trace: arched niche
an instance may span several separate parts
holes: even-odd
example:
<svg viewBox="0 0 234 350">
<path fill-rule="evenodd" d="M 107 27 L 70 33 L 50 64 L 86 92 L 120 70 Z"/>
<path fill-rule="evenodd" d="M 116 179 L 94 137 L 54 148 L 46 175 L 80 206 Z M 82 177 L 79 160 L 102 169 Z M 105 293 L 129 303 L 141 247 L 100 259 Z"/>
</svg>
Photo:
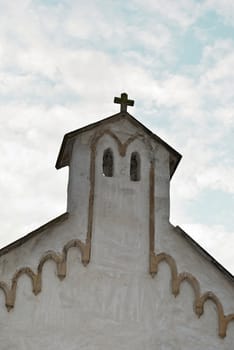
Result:
<svg viewBox="0 0 234 350">
<path fill-rule="evenodd" d="M 141 171 L 140 167 L 141 167 L 140 161 L 140 157 L 138 152 L 134 152 L 131 154 L 130 165 L 130 180 L 133 181 L 140 181 Z"/>
<path fill-rule="evenodd" d="M 102 166 L 103 170 L 103 176 L 108 177 L 113 177 L 114 171 L 114 160 L 113 153 L 111 149 L 112 148 L 108 148 L 104 151 L 103 156 L 103 162 Z"/>
</svg>

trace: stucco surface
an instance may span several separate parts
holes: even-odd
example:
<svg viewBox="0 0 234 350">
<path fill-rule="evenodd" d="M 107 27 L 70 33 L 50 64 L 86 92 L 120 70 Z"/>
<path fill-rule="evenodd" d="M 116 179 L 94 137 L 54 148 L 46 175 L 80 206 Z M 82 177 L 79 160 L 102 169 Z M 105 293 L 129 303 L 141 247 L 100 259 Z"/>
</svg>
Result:
<svg viewBox="0 0 234 350">
<path fill-rule="evenodd" d="M 165 252 L 175 258 L 179 271 L 191 272 L 200 281 L 202 291 L 210 290 L 216 293 L 223 304 L 225 313 L 234 312 L 234 288 L 232 283 L 185 240 L 180 236 L 169 222 L 169 153 L 160 145 L 153 142 L 145 135 L 133 141 L 127 149 L 125 157 L 120 156 L 115 139 L 105 134 L 99 141 L 96 148 L 94 200 L 93 204 L 91 260 L 87 267 L 82 266 L 80 253 L 77 248 L 71 248 L 68 253 L 66 278 L 62 281 L 57 278 L 55 264 L 49 261 L 44 264 L 42 278 L 42 291 L 36 297 L 32 292 L 31 282 L 26 275 L 19 278 L 15 306 L 9 313 L 5 307 L 4 293 L 0 292 L 0 345 L 1 350 L 77 349 L 91 350 L 106 349 L 128 349 L 193 350 L 231 350 L 234 346 L 234 322 L 229 324 L 226 338 L 222 339 L 218 336 L 218 323 L 216 307 L 210 300 L 205 305 L 204 313 L 199 320 L 193 310 L 194 293 L 189 284 L 183 282 L 179 295 L 175 298 L 171 292 L 171 273 L 166 263 L 160 263 L 158 274 L 153 279 L 149 273 L 149 170 L 151 161 L 155 160 L 155 253 Z M 16 270 L 27 265 L 35 271 L 42 255 L 50 249 L 60 253 L 64 245 L 70 240 L 79 238 L 84 242 L 87 234 L 90 184 L 90 145 L 93 135 L 93 130 L 79 136 L 74 145 L 69 175 L 68 198 L 68 219 L 45 230 L 19 247 L 0 257 L 0 279 L 9 283 Z M 102 153 L 107 147 L 111 147 L 114 154 L 114 175 L 111 179 L 102 175 Z M 141 158 L 141 181 L 132 183 L 129 179 L 129 166 L 132 151 L 137 151 Z M 134 133 L 140 132 L 128 122 L 118 122 L 109 126 L 123 142 Z"/>
</svg>

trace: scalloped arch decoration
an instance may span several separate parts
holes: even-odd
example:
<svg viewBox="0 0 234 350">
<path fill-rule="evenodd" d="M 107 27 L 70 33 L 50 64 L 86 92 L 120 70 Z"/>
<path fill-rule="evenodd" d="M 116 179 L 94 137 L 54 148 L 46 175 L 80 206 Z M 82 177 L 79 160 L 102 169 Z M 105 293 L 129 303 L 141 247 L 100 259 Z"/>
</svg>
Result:
<svg viewBox="0 0 234 350">
<path fill-rule="evenodd" d="M 40 259 L 36 273 L 29 267 L 24 267 L 16 271 L 12 278 L 10 287 L 5 281 L 0 281 L 0 287 L 5 297 L 5 304 L 8 312 L 14 307 L 15 303 L 18 279 L 23 275 L 27 275 L 31 279 L 32 285 L 32 292 L 36 295 L 41 292 L 42 286 L 42 277 L 43 267 L 46 261 L 51 260 L 55 262 L 57 275 L 61 281 L 65 278 L 67 269 L 67 255 L 70 248 L 76 247 L 80 250 L 82 263 L 85 267 L 90 261 L 91 249 L 93 211 L 95 180 L 95 157 L 97 144 L 101 137 L 106 134 L 113 138 L 117 144 L 120 156 L 124 157 L 128 146 L 137 138 L 144 138 L 142 134 L 137 133 L 131 136 L 123 143 L 119 139 L 111 130 L 107 129 L 95 133 L 91 141 L 90 174 L 90 190 L 89 197 L 88 220 L 87 234 L 85 243 L 76 239 L 69 241 L 63 248 L 61 253 L 50 251 L 46 252 Z M 234 320 L 234 313 L 226 315 L 224 314 L 223 307 L 218 297 L 210 291 L 201 294 L 199 281 L 193 275 L 187 272 L 178 273 L 176 263 L 173 257 L 163 252 L 156 255 L 155 252 L 155 221 L 154 223 L 155 197 L 154 193 L 155 187 L 154 179 L 155 167 L 154 162 L 152 159 L 149 174 L 149 231 L 150 247 L 149 258 L 149 271 L 153 278 L 158 271 L 158 267 L 161 262 L 165 262 L 169 265 L 171 273 L 171 288 L 172 292 L 175 297 L 179 294 L 181 283 L 185 281 L 191 285 L 194 291 L 194 311 L 199 318 L 204 313 L 204 305 L 207 300 L 213 301 L 216 306 L 217 311 L 219 336 L 223 338 L 226 336 L 227 327 L 230 322 Z M 152 146 L 148 143 L 149 150 Z"/>
<path fill-rule="evenodd" d="M 3 292 L 5 296 L 5 305 L 9 311 L 13 308 L 15 303 L 17 286 L 18 280 L 22 275 L 27 275 L 31 279 L 32 285 L 32 292 L 36 295 L 41 292 L 42 284 L 42 275 L 43 267 L 46 261 L 51 260 L 56 264 L 57 274 L 60 280 L 64 279 L 66 275 L 67 261 L 67 254 L 69 249 L 73 247 L 79 248 L 81 255 L 81 260 L 84 266 L 88 265 L 87 255 L 88 251 L 87 247 L 84 243 L 79 240 L 74 239 L 68 242 L 63 248 L 62 253 L 57 253 L 53 251 L 48 251 L 42 256 L 40 260 L 37 268 L 37 272 L 35 272 L 29 267 L 23 267 L 16 271 L 12 278 L 10 287 L 4 282 L 0 280 L 0 288 Z"/>
<path fill-rule="evenodd" d="M 194 293 L 194 311 L 199 318 L 204 312 L 204 305 L 207 300 L 211 300 L 216 306 L 218 321 L 218 329 L 219 335 L 222 339 L 226 336 L 227 328 L 229 322 L 234 321 L 234 313 L 229 314 L 225 316 L 222 304 L 217 296 L 213 292 L 209 291 L 202 294 L 201 295 L 200 284 L 196 277 L 189 273 L 185 272 L 178 273 L 177 266 L 176 262 L 172 256 L 165 253 L 160 253 L 156 255 L 153 253 L 151 256 L 151 271 L 155 271 L 152 273 L 152 278 L 157 273 L 159 264 L 164 261 L 169 265 L 171 273 L 171 288 L 172 294 L 176 297 L 180 291 L 180 287 L 181 283 L 186 281 L 190 284 L 193 289 Z"/>
<path fill-rule="evenodd" d="M 31 279 L 32 285 L 32 292 L 36 295 L 42 291 L 42 277 L 43 267 L 46 261 L 51 260 L 55 262 L 58 279 L 62 280 L 66 277 L 67 267 L 67 257 L 69 249 L 76 246 L 81 252 L 81 260 L 84 266 L 88 264 L 85 256 L 84 245 L 80 240 L 75 240 L 75 239 L 68 242 L 63 248 L 61 253 L 50 251 L 46 252 L 40 259 L 36 273 L 29 267 L 24 267 L 15 272 L 11 281 L 11 286 L 9 286 L 4 282 L 0 280 L 0 288 L 3 292 L 5 296 L 5 306 L 9 312 L 14 307 L 15 303 L 18 279 L 23 275 L 27 275 Z M 222 304 L 217 296 L 213 292 L 209 291 L 201 294 L 199 282 L 193 275 L 187 272 L 178 273 L 176 263 L 173 257 L 163 252 L 152 256 L 152 261 L 155 275 L 157 273 L 159 264 L 163 262 L 167 263 L 170 268 L 171 274 L 171 289 L 172 293 L 175 297 L 179 294 L 181 283 L 186 281 L 191 285 L 194 291 L 194 311 L 199 317 L 204 313 L 204 305 L 207 300 L 213 301 L 216 306 L 218 319 L 218 324 L 219 336 L 223 338 L 226 336 L 227 327 L 230 322 L 234 320 L 234 313 L 225 316 Z"/>
</svg>

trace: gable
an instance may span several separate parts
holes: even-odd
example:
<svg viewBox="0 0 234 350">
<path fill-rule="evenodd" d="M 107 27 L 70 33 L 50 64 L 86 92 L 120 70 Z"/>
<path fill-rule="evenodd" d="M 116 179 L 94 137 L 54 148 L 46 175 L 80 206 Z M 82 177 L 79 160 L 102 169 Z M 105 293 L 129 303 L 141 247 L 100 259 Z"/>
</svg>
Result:
<svg viewBox="0 0 234 350">
<path fill-rule="evenodd" d="M 163 342 L 172 342 L 177 333 L 178 350 L 185 350 L 188 344 L 183 341 L 183 332 L 180 327 L 186 327 L 185 335 L 195 337 L 197 346 L 211 345 L 206 349 L 230 349 L 233 325 L 229 322 L 234 319 L 234 315 L 229 312 L 231 300 L 234 296 L 233 285 L 214 267 L 209 267 L 209 262 L 192 247 L 188 249 L 186 240 L 171 236 L 171 242 L 163 247 L 162 242 L 158 244 L 156 256 L 161 257 L 157 269 L 157 274 L 153 279 L 142 273 L 129 269 L 129 259 L 134 259 L 134 251 L 128 254 L 127 261 L 123 255 L 120 243 L 119 262 L 115 263 L 110 254 L 105 264 L 97 264 L 92 259 L 87 267 L 81 265 L 80 254 L 81 248 L 78 241 L 71 238 L 77 237 L 72 219 L 66 215 L 50 225 L 37 231 L 28 241 L 14 249 L 13 248 L 0 257 L 1 276 L 5 275 L 5 283 L 10 287 L 11 283 L 7 282 L 11 276 L 13 295 L 6 291 L 6 306 L 11 312 L 9 316 L 1 311 L 0 322 L 6 322 L 6 316 L 10 321 L 21 317 L 21 325 L 28 324 L 27 319 L 36 312 L 39 320 L 40 309 L 44 318 L 44 312 L 49 312 L 46 324 L 49 330 L 53 325 L 54 306 L 56 310 L 56 317 L 63 317 L 61 312 L 68 317 L 67 308 L 69 304 L 69 317 L 76 318 L 75 326 L 79 325 L 76 338 L 81 340 L 85 328 L 82 320 L 93 318 L 97 322 L 96 315 L 90 311 L 99 312 L 99 322 L 104 322 L 102 318 L 117 324 L 121 335 L 123 331 L 120 325 L 124 325 L 124 318 L 138 333 L 142 334 L 142 330 L 133 321 L 131 317 L 132 312 L 137 316 L 148 325 L 149 334 L 157 335 L 158 346 Z M 67 336 L 67 327 L 63 325 L 64 338 L 62 342 L 64 346 L 69 343 Z M 216 342 L 216 334 L 225 337 L 227 331 L 227 341 L 223 343 Z M 41 341 L 46 343 L 50 339 L 49 334 Z M 171 235 L 175 234 L 173 227 L 164 241 Z M 130 344 L 132 337 L 125 338 L 125 343 Z M 196 331 L 202 332 L 203 327 L 205 336 L 199 336 Z M 56 321 L 58 330 L 62 331 L 61 324 Z M 37 280 L 33 279 L 34 274 L 41 277 Z M 196 315 L 201 315 L 201 320 L 196 320 Z M 101 304 L 105 311 L 102 317 Z M 172 321 L 174 325 L 171 330 L 169 325 Z M 178 298 L 171 298 L 171 292 Z M 26 319 L 22 319 L 22 309 Z M 59 264 L 63 261 L 63 255 L 65 266 Z M 120 318 L 117 310 L 123 314 Z M 42 322 L 39 328 L 43 332 Z M 191 263 L 189 267 L 187 254 Z M 4 285 L 1 279 L 0 288 Z M 93 242 L 93 250 L 97 243 Z M 71 332 L 73 327 L 69 322 Z M 193 317 L 193 303 L 195 312 Z M 55 281 L 56 275 L 60 278 Z M 53 304 L 49 301 L 54 298 Z M 163 319 L 163 325 L 159 322 Z M 118 308 L 114 307 L 117 302 Z"/>
<path fill-rule="evenodd" d="M 181 155 L 159 137 L 154 134 L 136 119 L 127 112 L 122 112 L 82 128 L 69 133 L 65 135 L 60 149 L 56 164 L 57 169 L 61 168 L 70 164 L 71 155 L 74 142 L 77 136 L 81 135 L 81 134 L 92 130 L 92 131 L 96 129 L 107 128 L 119 121 L 127 120 L 134 126 L 143 133 L 148 135 L 152 140 L 158 143 L 164 147 L 168 151 L 170 155 L 170 176 L 172 177 L 178 165 L 181 158 Z"/>
<path fill-rule="evenodd" d="M 181 156 L 168 145 L 125 111 L 101 121 L 65 135 L 57 163 L 58 168 L 69 164 L 68 212 L 0 251 L 0 288 L 7 310 L 13 311 L 0 317 L 0 323 L 9 325 L 17 333 L 18 328 L 23 335 L 29 331 L 33 340 L 30 344 L 39 344 L 38 334 L 42 334 L 42 346 L 49 347 L 52 332 L 64 334 L 60 341 L 52 344 L 51 348 L 65 347 L 72 348 L 74 344 L 87 344 L 87 349 L 100 348 L 120 348 L 119 338 L 128 349 L 161 348 L 165 345 L 174 350 L 185 350 L 188 346 L 183 337 L 195 340 L 189 343 L 191 349 L 229 350 L 233 342 L 234 300 L 233 277 L 178 227 L 171 225 L 169 221 L 169 183 Z M 136 181 L 131 175 L 131 157 L 137 154 L 142 170 Z M 110 173 L 103 168 L 103 161 L 108 150 L 113 168 Z M 2 334 L 7 349 L 14 344 Z"/>
</svg>

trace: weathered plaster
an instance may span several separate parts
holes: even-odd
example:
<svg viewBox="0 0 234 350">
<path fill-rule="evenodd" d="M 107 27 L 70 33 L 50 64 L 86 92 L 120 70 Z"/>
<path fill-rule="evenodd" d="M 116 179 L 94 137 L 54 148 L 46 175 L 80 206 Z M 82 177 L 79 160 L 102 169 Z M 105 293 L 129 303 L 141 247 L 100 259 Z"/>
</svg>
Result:
<svg viewBox="0 0 234 350">
<path fill-rule="evenodd" d="M 8 284 L 9 299 L 1 292 L 0 302 L 12 310 L 8 313 L 2 306 L 0 317 L 1 330 L 0 335 L 1 349 L 65 349 L 125 349 L 164 349 L 183 350 L 187 349 L 230 350 L 234 342 L 234 323 L 223 316 L 233 312 L 234 291 L 232 282 L 185 240 L 169 222 L 169 186 L 170 178 L 169 155 L 165 148 L 126 120 L 120 120 L 112 124 L 108 132 L 101 128 L 93 129 L 79 135 L 74 143 L 70 167 L 68 194 L 68 207 L 69 215 L 66 220 L 44 229 L 21 245 L 0 256 L 1 280 Z M 136 151 L 141 155 L 142 175 L 140 182 L 131 182 L 129 178 L 129 167 L 130 157 L 132 151 Z M 109 178 L 102 176 L 102 153 L 108 147 L 112 148 L 115 160 L 115 168 L 114 177 Z M 157 275 L 153 279 L 149 273 L 149 256 L 150 258 L 150 272 Z M 93 180 L 94 185 L 90 195 L 90 190 Z M 90 217 L 90 201 L 92 208 Z"/>
</svg>

